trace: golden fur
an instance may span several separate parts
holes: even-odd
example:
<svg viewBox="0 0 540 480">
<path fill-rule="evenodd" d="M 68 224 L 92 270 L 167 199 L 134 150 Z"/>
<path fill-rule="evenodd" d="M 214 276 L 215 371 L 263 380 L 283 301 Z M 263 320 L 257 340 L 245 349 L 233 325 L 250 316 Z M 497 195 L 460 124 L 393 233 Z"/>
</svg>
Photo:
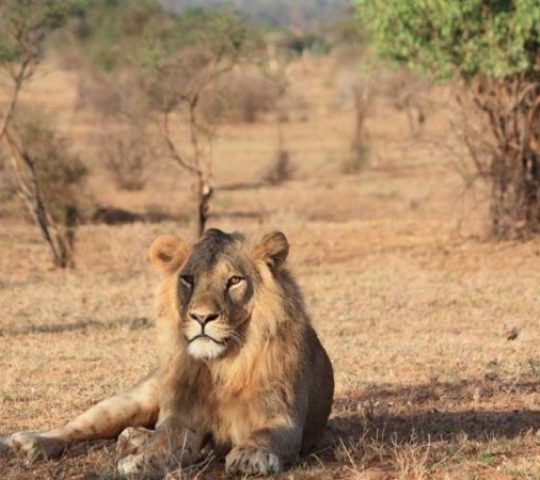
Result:
<svg viewBox="0 0 540 480">
<path fill-rule="evenodd" d="M 331 364 L 310 323 L 299 288 L 284 265 L 288 252 L 288 242 L 282 233 L 271 233 L 253 245 L 239 235 L 210 230 L 198 244 L 190 248 L 180 237 L 162 236 L 156 240 L 150 250 L 151 263 L 162 273 L 157 295 L 157 331 L 159 343 L 160 363 L 157 372 L 144 380 L 130 392 L 102 402 L 61 429 L 43 434 L 18 433 L 5 438 L 3 443 L 12 449 L 25 451 L 29 458 L 55 455 L 70 441 L 116 435 L 123 429 L 131 426 L 120 436 L 119 444 L 125 456 L 119 463 L 120 473 L 140 473 L 142 469 L 180 462 L 187 464 L 196 460 L 206 440 L 211 437 L 218 451 L 227 452 L 226 468 L 229 472 L 247 474 L 270 474 L 279 472 L 284 464 L 295 459 L 298 454 L 313 447 L 322 434 L 330 412 L 333 393 L 333 376 Z M 98 416 L 108 419 L 107 425 L 98 424 Z"/>
</svg>

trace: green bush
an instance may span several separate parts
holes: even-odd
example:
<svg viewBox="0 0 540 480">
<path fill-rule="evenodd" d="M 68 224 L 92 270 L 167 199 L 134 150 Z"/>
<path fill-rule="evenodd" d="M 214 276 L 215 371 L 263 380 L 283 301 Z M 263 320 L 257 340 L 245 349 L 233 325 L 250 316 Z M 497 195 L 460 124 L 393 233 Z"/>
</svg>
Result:
<svg viewBox="0 0 540 480">
<path fill-rule="evenodd" d="M 478 74 L 495 79 L 501 79 L 521 73 L 536 71 L 538 66 L 537 52 L 540 39 L 540 0 L 415 0 L 411 1 L 391 0 L 356 0 L 357 14 L 370 28 L 379 56 L 432 73 L 439 78 L 447 78 L 457 73 L 470 80 Z"/>
</svg>

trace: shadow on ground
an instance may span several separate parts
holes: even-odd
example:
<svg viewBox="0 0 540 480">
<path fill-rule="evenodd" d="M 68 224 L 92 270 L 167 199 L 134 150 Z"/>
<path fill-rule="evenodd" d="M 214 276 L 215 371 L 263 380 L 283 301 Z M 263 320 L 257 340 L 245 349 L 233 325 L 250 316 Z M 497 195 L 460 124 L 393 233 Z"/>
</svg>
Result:
<svg viewBox="0 0 540 480">
<path fill-rule="evenodd" d="M 371 387 L 359 392 L 350 392 L 335 399 L 334 410 L 328 429 L 331 443 L 342 441 L 353 442 L 375 438 L 380 442 L 388 442 L 394 444 L 413 443 L 418 444 L 436 441 L 453 441 L 456 437 L 464 434 L 470 440 L 484 440 L 515 437 L 527 432 L 540 431 L 540 411 L 512 407 L 513 400 L 540 393 L 540 381 L 509 382 L 485 380 L 465 380 L 454 383 L 431 382 L 427 384 L 403 387 L 387 385 Z M 502 407 L 497 409 L 499 403 Z"/>
<path fill-rule="evenodd" d="M 104 322 L 94 319 L 85 319 L 71 323 L 55 323 L 40 325 L 31 325 L 20 327 L 17 326 L 0 329 L 0 336 L 9 336 L 26 335 L 40 333 L 59 333 L 83 330 L 107 329 L 124 328 L 130 330 L 144 330 L 152 328 L 155 324 L 152 320 L 146 317 L 130 317 L 128 318 L 120 318 L 113 321 Z"/>
</svg>

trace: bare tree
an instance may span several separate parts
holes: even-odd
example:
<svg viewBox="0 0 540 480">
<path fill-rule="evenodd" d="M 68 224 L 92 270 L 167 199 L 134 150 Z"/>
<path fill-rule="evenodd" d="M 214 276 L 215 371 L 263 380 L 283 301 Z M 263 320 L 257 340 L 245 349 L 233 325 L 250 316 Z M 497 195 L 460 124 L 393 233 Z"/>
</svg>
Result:
<svg viewBox="0 0 540 480">
<path fill-rule="evenodd" d="M 42 59 L 44 42 L 49 33 L 61 25 L 66 13 L 65 5 L 61 2 L 52 0 L 45 2 L 38 0 L 0 0 L 0 67 L 2 76 L 8 79 L 10 89 L 7 104 L 0 113 L 0 144 L 9 159 L 17 185 L 17 192 L 23 200 L 51 251 L 54 264 L 61 267 L 73 265 L 72 256 L 74 237 L 74 216 L 71 212 L 66 219 L 67 230 L 62 232 L 53 219 L 43 196 L 34 160 L 17 142 L 11 129 L 19 98 L 20 93 L 24 86 L 33 76 Z"/>
<path fill-rule="evenodd" d="M 147 88 L 153 100 L 153 106 L 158 114 L 160 132 L 169 156 L 177 166 L 194 179 L 196 195 L 197 232 L 199 236 L 203 234 L 209 215 L 210 203 L 214 190 L 212 183 L 212 141 L 216 135 L 215 124 L 204 119 L 200 108 L 201 100 L 216 84 L 221 77 L 232 70 L 243 58 L 243 44 L 246 35 L 245 26 L 241 21 L 229 19 L 221 26 L 218 32 L 212 30 L 214 23 L 201 23 L 199 32 L 201 36 L 196 44 L 191 44 L 179 50 L 174 55 L 157 62 L 153 75 Z M 187 143 L 180 143 L 171 126 L 174 119 L 180 119 L 187 123 L 188 131 Z"/>
<path fill-rule="evenodd" d="M 109 115 L 113 114 L 125 127 L 132 123 L 134 117 L 124 107 L 138 97 L 137 103 L 147 110 L 139 116 L 152 136 L 157 135 L 159 143 L 168 158 L 193 181 L 196 198 L 197 233 L 202 234 L 206 226 L 213 191 L 212 180 L 212 144 L 222 112 L 208 115 L 208 106 L 219 90 L 221 80 L 244 60 L 252 58 L 252 53 L 260 47 L 260 39 L 257 33 L 244 19 L 225 11 L 211 9 L 187 10 L 174 15 L 162 8 L 159 2 L 105 2 L 73 23 L 79 26 L 73 33 L 78 39 L 83 52 L 84 63 L 99 71 L 99 88 L 108 92 L 112 101 L 98 107 Z M 116 50 L 111 57 L 110 44 L 105 38 L 116 44 Z M 124 86 L 128 87 L 130 95 L 124 95 Z M 81 37 L 79 31 L 84 31 L 85 35 Z"/>
</svg>

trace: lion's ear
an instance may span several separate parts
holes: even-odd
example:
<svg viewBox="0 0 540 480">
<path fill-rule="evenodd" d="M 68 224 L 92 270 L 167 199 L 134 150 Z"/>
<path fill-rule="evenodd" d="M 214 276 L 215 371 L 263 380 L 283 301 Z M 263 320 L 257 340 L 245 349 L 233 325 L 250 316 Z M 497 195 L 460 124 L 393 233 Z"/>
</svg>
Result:
<svg viewBox="0 0 540 480">
<path fill-rule="evenodd" d="M 289 250 L 289 244 L 285 235 L 282 232 L 277 231 L 266 234 L 259 243 L 255 245 L 252 252 L 253 256 L 256 260 L 262 259 L 272 269 L 276 269 L 280 267 L 287 258 Z"/>
<path fill-rule="evenodd" d="M 174 273 L 184 263 L 189 253 L 189 248 L 186 242 L 178 236 L 172 235 L 162 235 L 153 242 L 150 248 L 149 253 L 150 261 L 156 269 L 163 273 Z"/>
</svg>

